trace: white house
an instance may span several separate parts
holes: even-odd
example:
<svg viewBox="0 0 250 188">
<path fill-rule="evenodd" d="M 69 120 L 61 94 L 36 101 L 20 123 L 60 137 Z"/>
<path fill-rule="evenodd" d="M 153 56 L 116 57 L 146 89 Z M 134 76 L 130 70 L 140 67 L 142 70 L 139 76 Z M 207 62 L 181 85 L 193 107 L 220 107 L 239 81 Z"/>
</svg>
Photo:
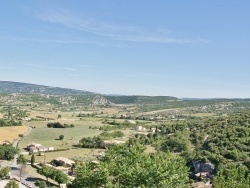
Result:
<svg viewBox="0 0 250 188">
<path fill-rule="evenodd" d="M 36 153 L 40 152 L 53 151 L 54 149 L 54 147 L 46 147 L 41 145 L 41 144 L 36 143 L 32 143 L 28 145 L 27 148 L 28 149 L 30 153 Z"/>
<path fill-rule="evenodd" d="M 140 131 L 146 131 L 146 128 L 145 128 L 141 126 L 137 126 L 136 125 L 135 130 Z"/>
</svg>

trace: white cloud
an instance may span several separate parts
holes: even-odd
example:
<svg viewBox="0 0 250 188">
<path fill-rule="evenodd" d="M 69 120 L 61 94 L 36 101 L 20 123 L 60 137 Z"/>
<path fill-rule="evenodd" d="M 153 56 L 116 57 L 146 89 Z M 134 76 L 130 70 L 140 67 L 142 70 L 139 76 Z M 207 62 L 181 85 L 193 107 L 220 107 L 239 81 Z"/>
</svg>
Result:
<svg viewBox="0 0 250 188">
<path fill-rule="evenodd" d="M 60 10 L 58 11 L 50 11 L 42 13 L 36 13 L 37 18 L 42 21 L 54 24 L 62 25 L 68 28 L 86 32 L 98 36 L 118 41 L 124 41 L 142 43 L 164 43 L 168 44 L 189 43 L 194 43 L 198 42 L 200 43 L 209 42 L 208 40 L 200 39 L 190 39 L 175 37 L 170 36 L 171 33 L 173 35 L 171 31 L 163 28 L 157 28 L 153 31 L 149 31 L 149 29 L 145 29 L 135 26 L 117 24 L 98 21 L 96 19 L 89 17 L 80 17 L 69 12 L 64 10 Z"/>
</svg>

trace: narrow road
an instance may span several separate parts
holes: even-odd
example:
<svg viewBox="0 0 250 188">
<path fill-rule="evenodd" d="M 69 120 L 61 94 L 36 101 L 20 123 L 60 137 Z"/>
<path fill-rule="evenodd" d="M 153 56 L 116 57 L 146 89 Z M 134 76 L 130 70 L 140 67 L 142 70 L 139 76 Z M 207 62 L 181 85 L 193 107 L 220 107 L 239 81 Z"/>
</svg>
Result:
<svg viewBox="0 0 250 188">
<path fill-rule="evenodd" d="M 20 176 L 19 165 L 17 163 L 18 154 L 17 153 L 14 157 L 14 158 L 10 167 L 11 167 L 11 173 L 12 177 L 13 177 L 18 180 L 20 180 Z M 27 187 L 35 187 L 34 181 L 30 181 L 36 179 L 32 177 L 27 174 L 23 174 L 22 177 L 22 181 L 21 183 Z M 13 145 L 14 147 L 18 147 L 19 142 L 21 141 L 22 137 L 19 137 L 18 139 L 14 141 Z M 29 129 L 23 136 L 27 136 L 32 130 L 32 129 L 30 126 Z"/>
</svg>

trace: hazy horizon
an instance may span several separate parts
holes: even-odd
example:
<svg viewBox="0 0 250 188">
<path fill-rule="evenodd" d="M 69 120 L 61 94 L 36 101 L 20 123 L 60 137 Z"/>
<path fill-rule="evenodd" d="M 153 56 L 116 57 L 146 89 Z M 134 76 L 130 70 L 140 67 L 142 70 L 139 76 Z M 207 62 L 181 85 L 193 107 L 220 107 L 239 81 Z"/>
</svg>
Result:
<svg viewBox="0 0 250 188">
<path fill-rule="evenodd" d="M 1 13 L 0 46 L 1 53 L 0 60 L 0 80 L 20 82 L 90 91 L 105 94 L 167 96 L 195 98 L 250 98 L 250 62 L 250 54 L 248 50 L 250 42 L 249 1 L 217 1 L 213 0 L 208 2 L 194 1 L 182 1 L 168 2 L 163 0 L 151 1 L 117 1 L 113 0 L 107 1 L 94 1 L 39 0 L 35 1 L 29 0 L 2 1 L 0 8 Z"/>
</svg>

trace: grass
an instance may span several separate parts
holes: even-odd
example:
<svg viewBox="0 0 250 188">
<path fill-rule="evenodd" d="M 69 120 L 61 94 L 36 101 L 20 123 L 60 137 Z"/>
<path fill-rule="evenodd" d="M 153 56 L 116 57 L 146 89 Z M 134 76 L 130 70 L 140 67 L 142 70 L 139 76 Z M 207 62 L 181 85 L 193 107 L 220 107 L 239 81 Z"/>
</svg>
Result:
<svg viewBox="0 0 250 188">
<path fill-rule="evenodd" d="M 101 120 L 100 122 L 99 119 L 90 118 L 92 119 L 84 119 L 84 121 L 71 121 L 67 120 L 63 121 L 59 121 L 62 123 L 74 124 L 76 126 L 73 128 L 47 128 L 47 125 L 48 121 L 25 122 L 25 125 L 31 126 L 37 128 L 33 128 L 30 134 L 24 137 L 19 144 L 19 149 L 23 150 L 27 145 L 33 142 L 39 143 L 45 146 L 54 146 L 56 150 L 57 149 L 70 148 L 72 147 L 72 145 L 78 144 L 79 140 L 83 138 L 84 137 L 91 137 L 93 136 L 101 133 L 102 132 L 97 129 L 89 129 L 89 126 L 102 126 Z M 64 139 L 62 140 L 58 140 L 58 139 L 60 135 L 64 135 Z"/>
<path fill-rule="evenodd" d="M 35 162 L 41 163 L 45 162 L 44 161 L 48 163 L 55 159 L 55 158 L 60 157 L 66 157 L 70 159 L 81 160 L 90 160 L 94 159 L 100 149 L 96 149 L 80 148 L 74 148 L 76 149 L 65 150 L 67 151 L 62 151 L 46 152 L 44 156 L 40 156 L 36 154 L 35 155 Z M 31 159 L 31 155 L 24 156 L 29 160 Z"/>
<path fill-rule="evenodd" d="M 216 114 L 212 113 L 193 113 L 195 114 L 191 114 L 191 116 L 200 117 L 206 117 L 213 116 Z"/>
<path fill-rule="evenodd" d="M 11 127 L 0 127 L 0 143 L 7 140 L 11 142 L 12 142 L 16 139 L 17 139 L 19 134 L 23 134 L 27 132 L 30 129 L 26 126 L 13 126 Z"/>
</svg>

